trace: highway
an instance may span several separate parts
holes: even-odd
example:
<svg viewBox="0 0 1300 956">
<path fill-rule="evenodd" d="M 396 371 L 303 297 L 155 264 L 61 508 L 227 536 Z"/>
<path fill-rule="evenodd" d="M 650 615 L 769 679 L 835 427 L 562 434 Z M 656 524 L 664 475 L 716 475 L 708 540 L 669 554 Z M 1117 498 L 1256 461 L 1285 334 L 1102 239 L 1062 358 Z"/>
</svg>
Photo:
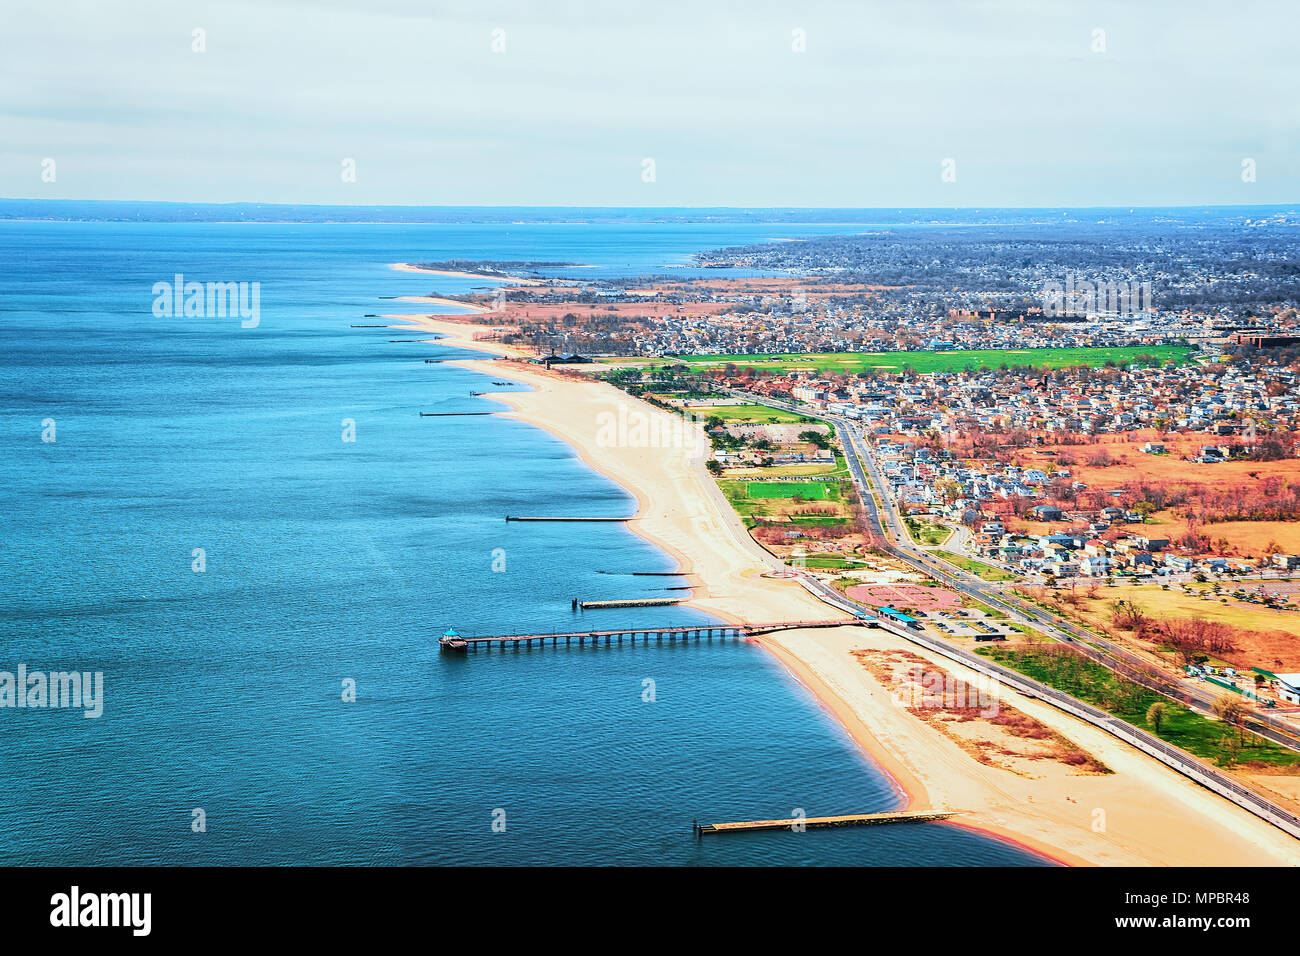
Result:
<svg viewBox="0 0 1300 956">
<path fill-rule="evenodd" d="M 1142 656 L 1033 604 L 1009 596 L 977 576 L 945 563 L 912 541 L 891 498 L 887 485 L 861 435 L 860 425 L 840 417 L 820 413 L 793 404 L 757 396 L 739 390 L 714 387 L 719 391 L 740 399 L 832 423 L 842 446 L 852 481 L 856 487 L 868 522 L 879 538 L 879 546 L 885 552 L 959 592 L 1006 614 L 1011 620 L 1028 625 L 1062 643 L 1070 644 L 1085 656 L 1140 685 L 1207 714 L 1213 714 L 1213 704 L 1219 692 L 1210 692 L 1190 684 L 1175 684 L 1161 674 Z M 1300 752 L 1300 736 L 1289 725 L 1267 714 L 1251 712 L 1243 723 L 1248 729 L 1286 748 Z M 879 495 L 879 507 L 872 492 Z"/>
<path fill-rule="evenodd" d="M 808 591 L 830 605 L 871 622 L 910 641 L 989 676 L 1029 696 L 1043 700 L 1110 733 L 1300 840 L 1300 818 L 1205 762 L 1112 715 L 1008 668 L 929 634 L 913 630 L 878 616 L 874 609 L 863 607 L 812 575 L 803 574 L 799 580 Z M 840 439 L 850 473 L 869 520 L 880 535 L 881 549 L 962 593 L 993 606 L 1060 641 L 1071 644 L 1082 653 L 1133 680 L 1176 699 L 1187 700 L 1187 691 L 1169 684 L 1159 675 L 1140 670 L 1106 656 L 1104 648 L 1092 644 L 1115 645 L 1088 632 L 1078 641 L 1057 627 L 1055 616 L 1031 606 L 1024 611 L 1006 602 L 983 581 L 935 560 L 910 540 L 895 507 L 891 507 L 887 487 L 870 455 L 858 444 L 864 440 L 856 424 L 834 416 L 816 414 L 798 406 L 715 386 L 716 392 L 832 423 Z M 1269 727 L 1251 726 L 1254 731 L 1292 749 L 1300 749 L 1295 738 L 1272 733 Z M 871 492 L 877 488 L 883 508 L 877 506 Z M 886 529 L 892 530 L 898 545 L 890 542 Z M 1059 622 L 1068 630 L 1079 630 L 1068 622 Z M 867 462 L 870 478 L 861 463 Z M 1114 650 L 1131 657 L 1123 648 Z"/>
</svg>

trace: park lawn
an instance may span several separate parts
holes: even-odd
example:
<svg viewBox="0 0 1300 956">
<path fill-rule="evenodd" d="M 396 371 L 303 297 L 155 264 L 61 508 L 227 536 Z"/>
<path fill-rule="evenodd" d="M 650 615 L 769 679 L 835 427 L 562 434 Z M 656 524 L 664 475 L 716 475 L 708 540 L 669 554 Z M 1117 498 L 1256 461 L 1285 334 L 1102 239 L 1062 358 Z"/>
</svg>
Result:
<svg viewBox="0 0 1300 956">
<path fill-rule="evenodd" d="M 867 566 L 866 562 L 850 559 L 831 557 L 810 556 L 802 559 L 802 564 L 807 568 L 830 570 L 839 570 L 860 569 Z M 861 583 L 854 579 L 853 584 Z"/>
<path fill-rule="evenodd" d="M 745 521 L 747 527 L 752 527 L 754 518 L 767 516 L 772 513 L 772 505 L 768 502 L 757 501 L 751 500 L 747 492 L 749 482 L 730 479 L 717 480 L 717 485 L 734 509 Z"/>
<path fill-rule="evenodd" d="M 700 406 L 688 406 L 688 410 L 700 418 L 704 419 L 715 416 L 730 424 L 766 424 L 813 423 L 812 419 L 782 410 L 754 404 L 737 404 L 735 405 Z"/>
<path fill-rule="evenodd" d="M 836 500 L 840 496 L 838 483 L 815 482 L 752 481 L 747 483 L 747 497 L 751 499 L 793 499 L 797 497 L 807 500 Z"/>
<path fill-rule="evenodd" d="M 755 518 L 778 519 L 788 516 L 792 522 L 797 518 L 804 518 L 807 525 L 819 523 L 811 519 L 841 517 L 836 514 L 801 516 L 790 514 L 794 508 L 803 507 L 802 503 L 794 500 L 794 494 L 804 495 L 807 501 L 825 501 L 838 512 L 843 508 L 838 503 L 839 490 L 837 483 L 806 482 L 758 482 L 730 479 L 719 479 L 717 485 L 734 509 L 745 521 L 747 527 L 753 527 Z M 755 486 L 760 486 L 758 494 L 754 494 Z"/>
<path fill-rule="evenodd" d="M 950 528 L 928 521 L 913 517 L 906 517 L 905 525 L 914 542 L 925 545 L 939 545 L 945 542 L 953 532 Z"/>
<path fill-rule="evenodd" d="M 822 527 L 837 527 L 845 525 L 849 519 L 841 516 L 807 515 L 794 514 L 789 517 L 792 524 Z"/>
<path fill-rule="evenodd" d="M 995 582 L 1016 580 L 1016 575 L 985 563 L 950 552 L 936 549 L 935 554 L 943 560 L 979 577 L 985 580 Z"/>
<path fill-rule="evenodd" d="M 701 390 L 699 391 L 670 391 L 648 390 L 643 393 L 644 397 L 651 397 L 663 400 L 680 400 L 699 399 L 711 397 L 712 393 Z"/>
<path fill-rule="evenodd" d="M 1248 731 L 1241 733 L 1220 721 L 1211 720 L 1154 692 L 1127 681 L 1098 664 L 1058 646 L 1053 648 L 1041 644 L 1030 646 L 984 647 L 975 651 L 1002 665 L 1071 695 L 1131 723 L 1188 752 L 1222 766 L 1261 764 L 1283 772 L 1300 774 L 1300 754 L 1277 745 Z M 1168 712 L 1158 731 L 1146 719 L 1151 704 L 1164 703 Z M 1228 742 L 1239 740 L 1243 742 L 1237 752 Z"/>
<path fill-rule="evenodd" d="M 782 371 L 806 370 L 820 373 L 837 372 L 854 374 L 869 369 L 900 371 L 905 365 L 920 373 L 1011 366 L 1029 366 L 1038 368 L 1099 367 L 1110 361 L 1123 365 L 1131 364 L 1138 355 L 1150 355 L 1163 362 L 1186 363 L 1195 350 L 1180 346 L 1131 346 L 1117 347 L 1048 348 L 1017 350 L 962 350 L 943 352 L 921 351 L 903 351 L 868 353 L 766 353 L 751 355 L 684 356 L 665 361 L 671 364 L 685 364 L 694 369 L 716 368 L 732 364 L 738 367 Z M 621 365 L 644 364 L 646 360 L 611 358 L 603 361 Z"/>
</svg>

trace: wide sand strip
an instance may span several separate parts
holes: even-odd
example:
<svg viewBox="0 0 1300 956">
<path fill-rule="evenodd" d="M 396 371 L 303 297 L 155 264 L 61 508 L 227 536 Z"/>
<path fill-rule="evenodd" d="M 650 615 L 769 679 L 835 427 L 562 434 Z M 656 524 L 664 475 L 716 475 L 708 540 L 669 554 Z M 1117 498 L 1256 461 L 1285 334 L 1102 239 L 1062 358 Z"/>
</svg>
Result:
<svg viewBox="0 0 1300 956">
<path fill-rule="evenodd" d="M 999 703 L 1014 708 L 1063 735 L 1114 772 L 1094 775 L 1053 760 L 1036 760 L 1028 771 L 986 764 L 904 708 L 895 698 L 896 689 L 877 680 L 850 652 L 860 649 L 904 651 L 926 660 L 937 670 L 977 686 L 982 682 L 975 672 L 881 629 L 845 628 L 832 630 L 778 632 L 762 639 L 802 680 L 815 690 L 861 743 L 859 727 L 875 741 L 865 750 L 879 761 L 879 748 L 890 752 L 882 765 L 914 797 L 908 809 L 953 809 L 966 811 L 952 821 L 1010 839 L 1068 864 L 1190 866 L 1300 864 L 1300 842 L 1090 724 L 1002 686 Z"/>
<path fill-rule="evenodd" d="M 476 332 L 491 333 L 503 331 L 506 327 L 487 325 L 473 325 L 423 315 L 397 314 L 381 316 L 396 323 L 392 328 L 411 331 L 425 331 L 437 334 L 439 338 L 429 341 L 458 348 L 488 353 L 508 358 L 525 358 L 530 356 L 525 350 L 497 342 L 474 338 Z"/>
<path fill-rule="evenodd" d="M 1300 865 L 1300 842 L 1082 720 L 1003 688 L 1005 702 L 1070 740 L 1114 772 L 1099 776 L 1052 760 L 1036 761 L 1029 772 L 989 766 L 895 701 L 893 689 L 878 681 L 851 652 L 861 649 L 908 650 L 957 678 L 976 682 L 975 673 L 883 630 L 849 626 L 834 629 L 779 632 L 759 640 L 837 717 L 863 749 L 894 779 L 908 808 L 965 811 L 956 821 L 1022 844 L 1066 863 L 1105 865 Z M 639 507 L 628 527 L 672 554 L 697 585 L 688 604 L 728 621 L 754 623 L 843 618 L 794 581 L 763 578 L 774 562 L 748 535 L 703 465 L 709 449 L 697 424 L 682 429 L 681 419 L 598 381 L 577 379 L 515 363 L 470 360 L 455 364 L 533 386 L 533 392 L 498 393 L 492 397 L 511 406 L 510 416 L 539 426 L 573 446 L 582 460 L 635 495 Z M 473 342 L 471 326 L 421 317 L 402 317 L 413 327 L 446 335 L 446 344 L 502 352 L 497 343 Z M 861 812 L 861 807 L 822 807 L 818 813 Z"/>
<path fill-rule="evenodd" d="M 463 309 L 475 313 L 488 313 L 493 311 L 487 307 L 448 298 L 433 296 L 401 296 L 396 298 L 397 301 L 439 305 Z"/>
</svg>

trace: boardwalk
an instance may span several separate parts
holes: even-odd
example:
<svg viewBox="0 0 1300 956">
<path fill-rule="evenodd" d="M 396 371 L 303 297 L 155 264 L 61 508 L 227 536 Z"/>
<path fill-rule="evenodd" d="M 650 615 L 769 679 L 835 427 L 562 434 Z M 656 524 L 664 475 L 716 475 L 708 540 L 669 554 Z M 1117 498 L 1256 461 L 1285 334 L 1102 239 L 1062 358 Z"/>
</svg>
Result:
<svg viewBox="0 0 1300 956">
<path fill-rule="evenodd" d="M 875 623 L 862 620 L 846 619 L 842 620 L 800 621 L 750 625 L 706 625 L 677 627 L 620 629 L 616 630 L 525 634 L 467 637 L 450 630 L 440 638 L 440 648 L 447 651 L 466 651 L 470 649 L 512 646 L 560 646 L 633 643 L 637 641 L 661 643 L 665 641 L 704 640 L 748 637 L 784 630 L 849 626 L 869 626 Z"/>
<path fill-rule="evenodd" d="M 507 515 L 504 520 L 518 522 L 626 522 L 633 519 L 629 517 L 593 517 L 571 516 L 517 516 Z"/>
</svg>

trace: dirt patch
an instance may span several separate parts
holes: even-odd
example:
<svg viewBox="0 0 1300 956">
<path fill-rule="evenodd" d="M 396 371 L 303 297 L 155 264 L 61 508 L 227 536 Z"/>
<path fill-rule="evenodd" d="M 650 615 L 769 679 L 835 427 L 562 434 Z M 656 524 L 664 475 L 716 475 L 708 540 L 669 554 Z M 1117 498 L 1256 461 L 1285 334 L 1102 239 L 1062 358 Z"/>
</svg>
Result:
<svg viewBox="0 0 1300 956">
<path fill-rule="evenodd" d="M 957 593 L 940 588 L 901 583 L 897 584 L 863 584 L 850 588 L 847 593 L 851 599 L 875 606 L 888 606 L 899 610 L 912 609 L 926 613 L 956 609 L 960 607 L 960 599 Z"/>
<path fill-rule="evenodd" d="M 1035 765 L 1044 762 L 1062 765 L 1077 775 L 1111 774 L 1111 770 L 1072 741 L 1000 699 L 994 683 L 969 684 L 908 650 L 852 650 L 853 657 L 878 681 L 892 689 L 895 702 L 952 740 L 977 762 L 1029 778 L 1039 777 Z"/>
</svg>

